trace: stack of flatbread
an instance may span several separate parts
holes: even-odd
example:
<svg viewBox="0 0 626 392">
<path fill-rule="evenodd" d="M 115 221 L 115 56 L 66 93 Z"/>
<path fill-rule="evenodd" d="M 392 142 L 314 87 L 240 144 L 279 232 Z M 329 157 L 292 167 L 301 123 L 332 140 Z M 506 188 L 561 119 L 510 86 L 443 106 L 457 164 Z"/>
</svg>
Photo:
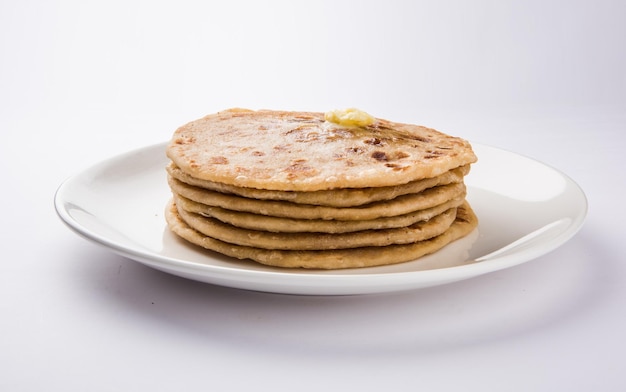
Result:
<svg viewBox="0 0 626 392">
<path fill-rule="evenodd" d="M 194 244 L 239 259 L 250 259 L 263 264 L 281 267 L 335 269 L 384 265 L 409 261 L 434 252 L 471 232 L 477 225 L 477 218 L 466 201 L 466 189 L 463 179 L 476 159 L 469 142 L 421 126 L 397 123 L 372 117 L 354 110 L 330 116 L 324 113 L 231 109 L 188 123 L 176 130 L 166 151 L 171 161 L 167 168 L 168 180 L 173 196 L 166 209 L 167 226 L 177 235 Z"/>
</svg>

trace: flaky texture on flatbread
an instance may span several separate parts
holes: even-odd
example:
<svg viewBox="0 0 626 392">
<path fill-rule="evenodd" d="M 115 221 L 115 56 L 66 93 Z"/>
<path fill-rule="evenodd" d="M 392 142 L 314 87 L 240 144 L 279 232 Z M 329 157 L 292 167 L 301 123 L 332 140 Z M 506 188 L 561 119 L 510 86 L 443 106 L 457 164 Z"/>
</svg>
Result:
<svg viewBox="0 0 626 392">
<path fill-rule="evenodd" d="M 181 219 L 176 206 L 172 200 L 166 208 L 166 219 L 171 230 L 176 234 L 187 241 L 204 248 L 238 259 L 250 259 L 262 264 L 280 267 L 291 268 L 332 269 L 367 267 L 392 264 L 414 260 L 425 255 L 435 252 L 451 242 L 468 234 L 477 226 L 478 220 L 468 203 L 458 208 L 454 223 L 442 234 L 428 240 L 402 245 L 377 246 L 348 249 L 314 251 L 302 250 L 270 250 L 232 244 L 221 241 L 202 234 L 192 228 Z"/>
<path fill-rule="evenodd" d="M 430 188 L 418 193 L 400 196 L 392 200 L 375 202 L 363 206 L 343 208 L 300 204 L 283 201 L 270 201 L 247 198 L 208 190 L 188 185 L 168 176 L 168 181 L 171 189 L 174 193 L 199 203 L 231 210 L 278 217 L 305 219 L 367 220 L 406 214 L 416 211 L 434 207 L 450 200 L 465 196 L 466 190 L 464 183 L 454 183 Z"/>
<path fill-rule="evenodd" d="M 243 197 L 264 200 L 287 201 L 300 204 L 319 205 L 334 207 L 354 207 L 378 201 L 389 200 L 406 194 L 417 193 L 429 188 L 463 181 L 464 176 L 468 174 L 471 166 L 467 165 L 453 169 L 438 176 L 410 182 L 399 186 L 356 188 L 346 188 L 308 192 L 288 191 L 277 191 L 242 187 L 194 178 L 183 171 L 171 162 L 166 169 L 170 176 L 189 185 L 222 193 L 232 194 Z"/>
<path fill-rule="evenodd" d="M 355 232 L 333 234 L 313 232 L 287 233 L 280 233 L 238 228 L 215 219 L 188 212 L 178 206 L 178 212 L 180 216 L 189 226 L 202 234 L 228 243 L 265 249 L 290 250 L 318 250 L 355 248 L 369 246 L 384 246 L 396 244 L 406 244 L 426 240 L 441 234 L 454 222 L 456 215 L 456 208 L 452 208 L 426 221 L 419 222 L 407 227 L 377 230 L 367 230 Z"/>
<path fill-rule="evenodd" d="M 168 157 L 184 172 L 194 178 L 242 187 L 284 191 L 316 191 L 333 189 L 396 186 L 423 179 L 435 177 L 454 169 L 475 162 L 476 158 L 468 141 L 421 126 L 393 122 L 378 118 L 373 124 L 359 127 L 338 125 L 324 120 L 324 113 L 233 109 L 210 115 L 189 123 L 176 130 L 166 152 Z"/>
<path fill-rule="evenodd" d="M 452 208 L 460 206 L 464 201 L 463 197 L 456 198 L 433 207 L 401 215 L 368 220 L 334 220 L 312 219 L 300 219 L 270 216 L 230 210 L 198 203 L 175 194 L 174 199 L 177 205 L 187 211 L 209 217 L 240 228 L 273 232 L 292 233 L 308 232 L 329 233 L 343 233 L 367 230 L 376 230 L 406 227 L 422 221 L 428 220 Z"/>
</svg>

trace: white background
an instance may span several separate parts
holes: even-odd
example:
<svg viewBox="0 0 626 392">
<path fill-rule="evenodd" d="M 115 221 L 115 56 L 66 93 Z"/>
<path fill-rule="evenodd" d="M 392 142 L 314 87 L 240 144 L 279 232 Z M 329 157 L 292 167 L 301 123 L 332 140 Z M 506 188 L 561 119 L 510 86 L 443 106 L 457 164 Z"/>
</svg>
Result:
<svg viewBox="0 0 626 392">
<path fill-rule="evenodd" d="M 623 193 L 626 189 L 622 158 L 626 123 L 626 1 L 258 1 L 6 1 L 0 2 L 0 160 L 3 175 L 0 280 L 0 390 L 9 391 L 322 390 L 397 390 L 617 391 L 626 388 L 623 370 L 626 348 L 626 280 Z M 168 140 L 177 125 L 232 106 L 316 111 L 355 106 L 383 118 L 427 125 L 458 136 L 528 155 L 568 173 L 586 192 L 590 206 L 587 222 L 577 236 L 558 250 L 522 266 L 451 285 L 397 294 L 349 297 L 301 297 L 248 292 L 202 284 L 155 271 L 85 241 L 68 230 L 55 215 L 52 200 L 59 183 L 88 166 L 118 153 Z"/>
</svg>

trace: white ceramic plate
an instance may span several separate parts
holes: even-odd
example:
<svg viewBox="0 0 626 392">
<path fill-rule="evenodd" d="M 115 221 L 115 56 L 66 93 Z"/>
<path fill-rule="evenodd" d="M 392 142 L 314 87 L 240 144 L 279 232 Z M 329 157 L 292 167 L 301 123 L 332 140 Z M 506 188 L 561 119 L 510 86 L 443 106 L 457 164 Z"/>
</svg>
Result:
<svg viewBox="0 0 626 392">
<path fill-rule="evenodd" d="M 578 231 L 586 216 L 587 202 L 584 194 L 577 184 L 560 172 L 531 159 L 506 151 L 473 143 L 479 159 L 466 179 L 469 201 L 479 218 L 479 227 L 471 234 L 436 253 L 412 262 L 389 266 L 333 271 L 288 270 L 264 266 L 253 262 L 236 260 L 198 248 L 179 239 L 168 231 L 164 218 L 165 205 L 171 194 L 166 182 L 164 144 L 147 147 L 118 156 L 99 164 L 64 182 L 55 194 L 55 207 L 62 220 L 77 233 L 120 254 L 157 269 L 176 275 L 204 282 L 236 288 L 289 294 L 336 295 L 377 293 L 415 289 L 459 281 L 506 268 L 534 259 L 553 250 L 568 240 Z"/>
</svg>

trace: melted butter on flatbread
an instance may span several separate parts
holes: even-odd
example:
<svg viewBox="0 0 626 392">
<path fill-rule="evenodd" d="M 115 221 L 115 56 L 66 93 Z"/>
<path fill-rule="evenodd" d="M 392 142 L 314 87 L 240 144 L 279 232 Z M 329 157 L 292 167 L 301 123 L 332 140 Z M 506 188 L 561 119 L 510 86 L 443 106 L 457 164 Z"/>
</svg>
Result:
<svg viewBox="0 0 626 392">
<path fill-rule="evenodd" d="M 376 120 L 373 116 L 361 110 L 354 108 L 348 108 L 346 109 L 338 109 L 326 112 L 324 117 L 326 121 L 340 125 L 347 126 L 367 126 L 373 124 Z"/>
</svg>

